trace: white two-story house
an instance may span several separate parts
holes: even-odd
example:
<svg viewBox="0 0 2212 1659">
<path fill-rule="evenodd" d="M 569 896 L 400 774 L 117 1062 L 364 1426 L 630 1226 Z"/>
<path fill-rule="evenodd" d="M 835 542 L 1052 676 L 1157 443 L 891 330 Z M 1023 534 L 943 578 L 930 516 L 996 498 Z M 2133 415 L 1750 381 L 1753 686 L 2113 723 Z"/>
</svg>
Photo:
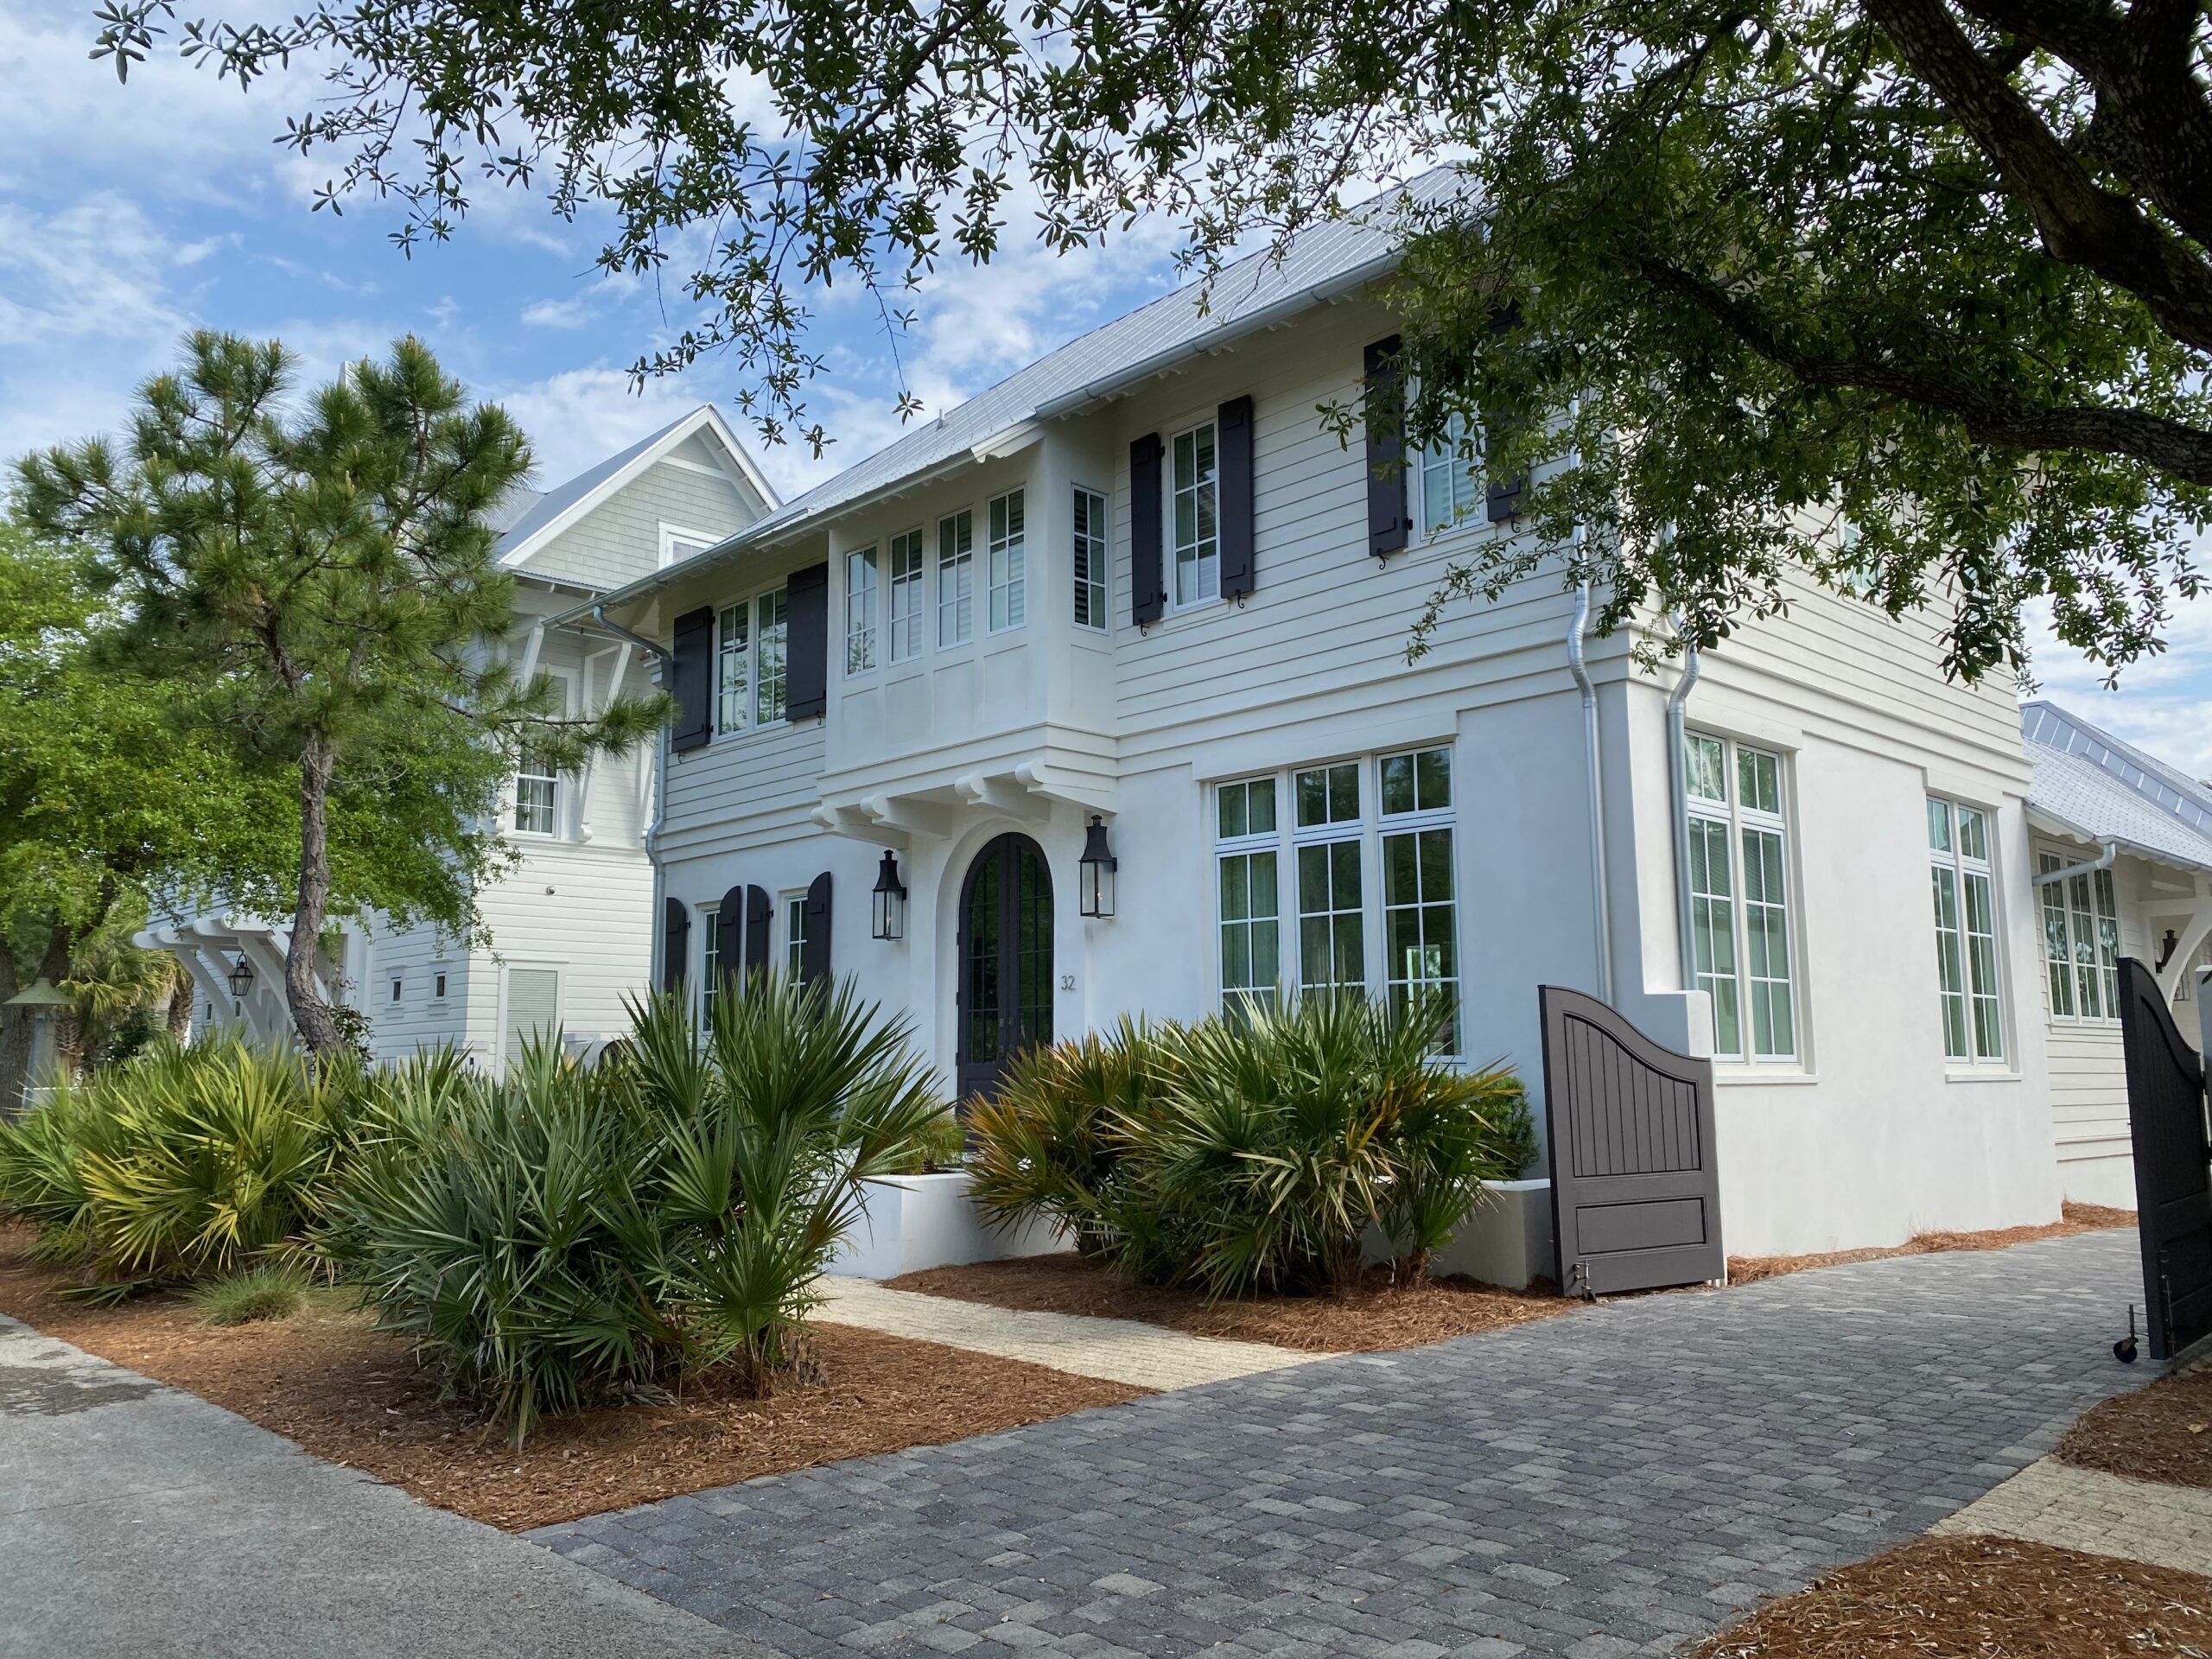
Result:
<svg viewBox="0 0 2212 1659">
<path fill-rule="evenodd" d="M 581 1047 L 626 1029 L 626 1000 L 650 982 L 652 871 L 646 844 L 657 798 L 655 753 L 651 745 L 568 775 L 524 761 L 499 807 L 499 830 L 518 856 L 504 877 L 477 895 L 487 941 L 452 938 L 431 925 L 397 928 L 377 918 L 334 929 L 323 953 L 321 989 L 367 1015 L 372 1054 L 386 1060 L 449 1041 L 491 1068 L 512 1059 L 527 1033 L 558 1029 Z M 729 537 L 776 506 L 776 497 L 720 412 L 705 404 L 548 492 L 518 487 L 500 505 L 495 556 L 516 578 L 515 618 L 509 635 L 484 647 L 507 654 L 522 673 L 550 672 L 569 715 L 594 713 L 616 695 L 646 696 L 654 687 L 649 652 L 603 630 L 554 620 L 600 593 L 637 581 Z M 195 1030 L 237 1025 L 262 1038 L 288 1038 L 293 1029 L 281 982 L 289 918 L 252 916 L 220 905 L 199 914 L 157 918 L 137 942 L 175 952 L 195 980 Z"/>
<path fill-rule="evenodd" d="M 1279 264 L 1248 260 L 1216 281 L 1208 310 L 1182 290 L 1084 335 L 699 554 L 605 594 L 599 616 L 667 652 L 679 714 L 670 734 L 654 914 L 659 980 L 709 996 L 734 966 L 836 975 L 907 1014 L 948 1089 L 988 1089 L 1011 1051 L 1134 1014 L 1190 1018 L 1281 988 L 1450 986 L 1465 1060 L 1509 1059 L 1541 1088 L 1537 986 L 1554 982 L 1604 996 L 1662 1042 L 1716 1060 L 1722 1211 L 1729 1249 L 1777 1253 L 1897 1242 L 1915 1230 L 2044 1222 L 2057 1215 L 2038 908 L 2030 896 L 2029 765 L 2011 684 L 1951 685 L 1940 671 L 1937 631 L 1804 583 L 1786 618 L 1745 629 L 1696 665 L 1641 671 L 1624 637 L 1592 638 L 1556 571 L 1451 612 L 1421 661 L 1407 663 L 1408 628 L 1455 551 L 1524 531 L 1514 507 L 1455 456 L 1370 454 L 1326 429 L 1319 407 L 1353 401 L 1397 328 L 1368 289 L 1389 261 L 1390 225 L 1348 219 L 1306 234 Z"/>
</svg>

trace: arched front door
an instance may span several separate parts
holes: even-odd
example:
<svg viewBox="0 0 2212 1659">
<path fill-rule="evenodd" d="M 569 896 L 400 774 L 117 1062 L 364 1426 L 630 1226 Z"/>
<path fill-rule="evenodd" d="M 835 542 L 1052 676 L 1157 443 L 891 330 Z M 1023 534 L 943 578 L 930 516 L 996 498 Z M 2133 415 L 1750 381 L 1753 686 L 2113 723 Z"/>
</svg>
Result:
<svg viewBox="0 0 2212 1659">
<path fill-rule="evenodd" d="M 1034 842 L 1020 834 L 1006 834 L 987 843 L 970 866 L 961 893 L 958 937 L 957 1018 L 958 1021 L 957 1084 L 961 1096 L 996 1092 L 1006 1062 L 1024 1048 L 1052 1040 L 1053 931 L 1052 880 L 1045 856 Z"/>
</svg>

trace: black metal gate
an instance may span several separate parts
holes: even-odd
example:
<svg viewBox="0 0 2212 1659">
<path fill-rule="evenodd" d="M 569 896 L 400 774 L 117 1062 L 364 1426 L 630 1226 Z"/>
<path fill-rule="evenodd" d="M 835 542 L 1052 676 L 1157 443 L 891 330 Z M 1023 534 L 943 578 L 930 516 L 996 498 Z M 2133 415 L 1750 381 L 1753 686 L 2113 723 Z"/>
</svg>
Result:
<svg viewBox="0 0 2212 1659">
<path fill-rule="evenodd" d="M 2149 1343 L 2153 1358 L 2165 1359 L 2212 1332 L 2212 1141 L 2208 1141 L 2204 1070 L 2199 1056 L 2182 1037 L 2153 973 L 2137 959 L 2120 961 L 2120 1008 Z"/>
<path fill-rule="evenodd" d="M 1569 988 L 1541 987 L 1544 1071 L 1559 1281 L 1566 1294 L 1604 1294 L 1701 1282 L 1723 1278 L 1726 1268 L 1719 1219 L 1711 1063 L 1671 1052 L 1652 1041 L 1609 1005 Z"/>
</svg>

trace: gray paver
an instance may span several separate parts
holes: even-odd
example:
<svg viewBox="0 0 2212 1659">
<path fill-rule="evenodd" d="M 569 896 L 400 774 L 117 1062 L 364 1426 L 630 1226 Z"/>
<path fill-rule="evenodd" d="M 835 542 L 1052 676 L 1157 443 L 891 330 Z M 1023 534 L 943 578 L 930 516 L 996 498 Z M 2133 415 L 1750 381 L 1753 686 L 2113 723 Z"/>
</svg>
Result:
<svg viewBox="0 0 2212 1659">
<path fill-rule="evenodd" d="M 548 1529 L 534 1536 L 596 1570 L 636 1582 L 625 1567 L 650 1566 L 663 1594 L 710 1592 L 739 1629 L 766 1630 L 767 1609 L 845 1654 L 924 1655 L 958 1630 L 982 1639 L 972 1654 L 1311 1655 L 1605 1656 L 1682 1646 L 1758 1600 L 1910 1536 L 2026 1467 L 2081 1408 L 2152 1376 L 2114 1363 L 2108 1347 L 2139 1287 L 2133 1233 L 2117 1230 L 1989 1252 L 1895 1258 L 1790 1276 L 1736 1290 L 1632 1298 L 1564 1318 L 1386 1356 L 1348 1357 L 1193 1389 L 959 1443 L 813 1471 Z M 655 1535 L 677 1503 L 716 1525 L 676 1545 Z M 928 1616 L 934 1642 L 896 1621 L 946 1601 L 974 1611 Z M 789 1587 L 823 1569 L 842 1586 L 836 1602 Z M 1054 1613 L 1009 1626 L 1004 1609 L 1034 1602 Z M 872 1623 L 855 1628 L 842 1608 L 861 1599 Z M 1001 1599 L 984 1606 L 967 1586 L 990 1586 Z"/>
</svg>

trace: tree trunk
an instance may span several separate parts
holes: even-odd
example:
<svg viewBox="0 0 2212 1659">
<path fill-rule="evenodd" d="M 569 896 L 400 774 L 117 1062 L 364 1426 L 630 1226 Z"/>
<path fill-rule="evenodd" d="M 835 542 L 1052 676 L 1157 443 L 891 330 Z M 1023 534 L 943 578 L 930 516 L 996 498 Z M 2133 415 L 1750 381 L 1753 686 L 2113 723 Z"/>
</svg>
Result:
<svg viewBox="0 0 2212 1659">
<path fill-rule="evenodd" d="M 189 973 L 180 965 L 174 979 L 166 1009 L 165 1022 L 168 1036 L 181 1043 L 188 1041 L 194 1000 L 194 983 Z"/>
<path fill-rule="evenodd" d="M 13 1117 L 20 1109 L 27 1086 L 34 1043 L 34 1011 L 22 1008 L 0 1008 L 0 1116 Z M 57 983 L 67 976 L 73 937 L 71 930 L 57 922 L 33 976 L 43 976 Z M 12 956 L 0 948 L 0 1002 L 22 989 Z"/>
<path fill-rule="evenodd" d="M 346 1046 L 329 1009 L 315 988 L 315 974 L 320 955 L 319 940 L 325 922 L 330 874 L 327 838 L 327 800 L 334 760 L 323 739 L 310 738 L 301 761 L 302 833 L 296 905 L 284 965 L 285 996 L 299 1036 L 311 1054 L 324 1056 L 340 1052 Z"/>
</svg>

